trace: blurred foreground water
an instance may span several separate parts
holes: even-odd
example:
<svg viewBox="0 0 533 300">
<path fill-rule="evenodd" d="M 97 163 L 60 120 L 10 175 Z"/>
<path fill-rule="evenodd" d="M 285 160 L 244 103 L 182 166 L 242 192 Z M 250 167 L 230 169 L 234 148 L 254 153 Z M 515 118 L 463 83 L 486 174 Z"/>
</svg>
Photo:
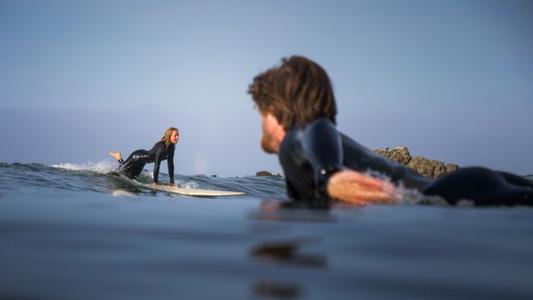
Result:
<svg viewBox="0 0 533 300">
<path fill-rule="evenodd" d="M 504 208 L 481 208 L 426 205 L 400 205 L 357 207 L 337 206 L 328 211 L 279 209 L 277 203 L 285 198 L 283 178 L 257 177 L 222 178 L 202 176 L 176 176 L 182 186 L 245 191 L 247 196 L 208 198 L 183 197 L 141 188 L 125 179 L 104 175 L 107 166 L 62 165 L 53 167 L 36 164 L 14 164 L 0 163 L 0 299 L 180 299 L 202 298 L 231 299 L 270 298 L 293 299 L 533 299 L 533 209 L 524 207 Z"/>
</svg>

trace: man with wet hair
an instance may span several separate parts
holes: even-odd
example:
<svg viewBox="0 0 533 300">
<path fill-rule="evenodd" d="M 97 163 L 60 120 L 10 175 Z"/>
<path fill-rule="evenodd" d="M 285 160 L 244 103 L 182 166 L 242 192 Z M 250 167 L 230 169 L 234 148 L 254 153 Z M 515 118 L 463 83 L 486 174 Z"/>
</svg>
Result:
<svg viewBox="0 0 533 300">
<path fill-rule="evenodd" d="M 282 59 L 281 64 L 256 76 L 250 85 L 248 91 L 260 112 L 263 132 L 261 146 L 268 153 L 277 153 L 285 175 L 287 192 L 290 199 L 290 205 L 312 207 L 328 207 L 332 199 L 360 205 L 375 203 L 390 203 L 400 199 L 401 193 L 396 185 L 401 183 L 404 187 L 417 190 L 426 195 L 440 196 L 453 205 L 463 199 L 473 200 L 476 205 L 532 205 L 533 193 L 533 184 L 524 178 L 508 173 L 496 172 L 483 168 L 462 168 L 435 181 L 425 178 L 411 170 L 375 153 L 336 130 L 336 102 L 331 82 L 326 72 L 321 66 L 307 58 L 300 55 Z M 368 174 L 380 174 L 375 177 Z"/>
</svg>

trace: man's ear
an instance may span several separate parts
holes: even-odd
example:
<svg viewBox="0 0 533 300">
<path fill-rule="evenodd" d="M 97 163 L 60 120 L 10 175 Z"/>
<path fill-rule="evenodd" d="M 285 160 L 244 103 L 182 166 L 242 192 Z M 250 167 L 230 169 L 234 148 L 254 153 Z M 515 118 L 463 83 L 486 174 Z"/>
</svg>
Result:
<svg viewBox="0 0 533 300">
<path fill-rule="evenodd" d="M 271 106 L 269 106 L 265 111 L 266 115 L 267 114 L 274 119 L 276 124 L 282 127 L 283 127 L 282 124 L 278 118 L 277 118 L 275 113 L 273 112 L 275 111 L 273 107 Z"/>
<path fill-rule="evenodd" d="M 270 112 L 266 112 L 264 116 L 270 124 L 271 125 L 275 126 L 277 130 L 279 129 L 283 129 L 283 127 L 279 121 L 275 116 L 274 114 Z"/>
</svg>

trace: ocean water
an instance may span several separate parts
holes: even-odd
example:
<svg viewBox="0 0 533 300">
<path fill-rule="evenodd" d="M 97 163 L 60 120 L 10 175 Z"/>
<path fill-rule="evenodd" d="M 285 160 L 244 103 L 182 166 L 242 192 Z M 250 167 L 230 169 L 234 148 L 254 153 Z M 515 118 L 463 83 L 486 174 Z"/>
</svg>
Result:
<svg viewBox="0 0 533 300">
<path fill-rule="evenodd" d="M 533 299 L 533 209 L 528 207 L 494 208 L 453 207 L 442 205 L 403 204 L 356 207 L 337 205 L 330 210 L 280 209 L 277 204 L 286 197 L 282 178 L 248 176 L 229 178 L 206 176 L 176 176 L 182 186 L 244 191 L 247 195 L 235 197 L 196 198 L 151 191 L 123 178 L 104 175 L 114 167 L 109 161 L 93 164 L 60 164 L 56 165 L 0 163 L 0 299 L 337 299 Z M 150 183 L 149 172 L 138 179 Z"/>
</svg>

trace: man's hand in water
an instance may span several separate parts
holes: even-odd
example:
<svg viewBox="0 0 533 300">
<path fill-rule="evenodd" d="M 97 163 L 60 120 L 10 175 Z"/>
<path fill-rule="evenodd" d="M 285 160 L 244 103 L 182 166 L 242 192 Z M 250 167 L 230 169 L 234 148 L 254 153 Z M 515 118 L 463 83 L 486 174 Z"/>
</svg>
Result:
<svg viewBox="0 0 533 300">
<path fill-rule="evenodd" d="M 329 180 L 327 186 L 327 191 L 330 197 L 336 200 L 352 204 L 363 205 L 375 203 L 391 203 L 398 199 L 400 195 L 396 187 L 389 182 L 379 179 L 351 170 L 343 170 L 333 175 Z"/>
</svg>

